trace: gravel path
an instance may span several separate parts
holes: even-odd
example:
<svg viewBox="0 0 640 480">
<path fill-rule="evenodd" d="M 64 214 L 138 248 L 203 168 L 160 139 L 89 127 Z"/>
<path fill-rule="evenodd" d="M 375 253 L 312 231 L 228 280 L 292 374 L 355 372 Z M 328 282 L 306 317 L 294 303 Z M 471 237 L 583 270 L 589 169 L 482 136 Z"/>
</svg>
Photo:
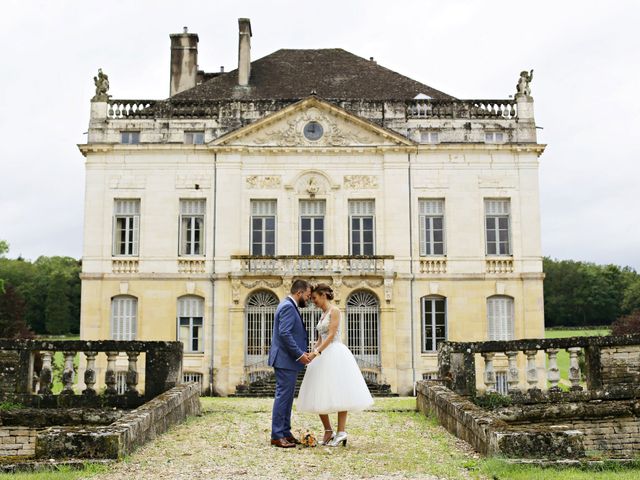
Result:
<svg viewBox="0 0 640 480">
<path fill-rule="evenodd" d="M 433 421 L 414 411 L 415 398 L 377 399 L 373 408 L 365 412 L 351 414 L 348 423 L 349 443 L 347 448 L 316 448 L 278 449 L 269 445 L 272 399 L 258 399 L 202 398 L 204 416 L 191 419 L 138 450 L 129 458 L 113 467 L 107 473 L 91 476 L 91 480 L 140 479 L 247 479 L 264 478 L 305 479 L 415 478 L 420 479 L 450 478 L 454 479 L 479 478 L 476 471 L 477 457 L 464 442 L 458 440 Z M 320 437 L 322 427 L 316 416 L 294 412 L 292 423 L 295 429 L 308 430 Z"/>
</svg>

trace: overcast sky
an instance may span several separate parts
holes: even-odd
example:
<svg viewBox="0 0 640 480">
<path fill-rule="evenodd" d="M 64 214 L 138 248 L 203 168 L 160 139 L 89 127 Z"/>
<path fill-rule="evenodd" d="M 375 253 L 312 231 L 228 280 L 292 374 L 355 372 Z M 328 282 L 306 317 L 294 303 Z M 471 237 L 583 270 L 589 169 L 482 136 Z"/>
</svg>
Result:
<svg viewBox="0 0 640 480">
<path fill-rule="evenodd" d="M 181 32 L 183 25 L 199 35 L 199 65 L 204 71 L 231 70 L 237 67 L 237 17 L 250 17 L 252 25 L 252 59 L 257 59 L 281 48 L 342 48 L 366 58 L 373 56 L 377 63 L 460 98 L 506 98 L 513 93 L 520 70 L 534 68 L 532 88 L 540 142 L 549 144 L 541 159 L 540 176 L 543 254 L 551 257 L 628 265 L 640 271 L 640 1 L 597 1 L 433 0 L 405 1 L 245 1 L 55 1 L 3 0 L 0 21 L 2 60 L 0 80 L 0 238 L 10 241 L 10 255 L 34 259 L 41 255 L 82 256 L 84 159 L 75 145 L 86 141 L 91 96 L 95 93 L 92 78 L 101 66 L 109 76 L 113 98 L 165 99 L 169 90 L 169 34 Z"/>
</svg>

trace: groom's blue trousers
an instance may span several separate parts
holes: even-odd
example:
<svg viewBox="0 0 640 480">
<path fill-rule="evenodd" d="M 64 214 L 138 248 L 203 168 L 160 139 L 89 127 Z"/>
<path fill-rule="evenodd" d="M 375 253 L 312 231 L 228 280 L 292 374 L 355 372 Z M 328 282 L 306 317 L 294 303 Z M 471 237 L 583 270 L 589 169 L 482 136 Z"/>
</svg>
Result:
<svg viewBox="0 0 640 480">
<path fill-rule="evenodd" d="M 278 439 L 292 436 L 291 431 L 291 414 L 298 371 L 279 368 L 274 368 L 276 379 L 276 386 L 274 404 L 272 414 L 272 428 L 271 439 Z"/>
</svg>

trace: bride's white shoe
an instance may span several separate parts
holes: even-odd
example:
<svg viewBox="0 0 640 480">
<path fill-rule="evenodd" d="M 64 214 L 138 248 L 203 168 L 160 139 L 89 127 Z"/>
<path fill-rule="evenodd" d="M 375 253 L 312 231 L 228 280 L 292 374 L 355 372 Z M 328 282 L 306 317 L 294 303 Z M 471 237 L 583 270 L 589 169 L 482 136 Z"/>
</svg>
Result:
<svg viewBox="0 0 640 480">
<path fill-rule="evenodd" d="M 338 432 L 338 433 L 331 441 L 327 443 L 327 446 L 336 447 L 340 445 L 341 442 L 343 446 L 346 446 L 347 442 L 347 433 L 345 432 Z"/>
<path fill-rule="evenodd" d="M 323 440 L 318 441 L 319 445 L 327 445 L 334 439 L 336 434 L 335 433 L 333 430 L 325 430 L 325 432 L 331 432 L 331 436 L 329 440 L 326 442 Z"/>
</svg>

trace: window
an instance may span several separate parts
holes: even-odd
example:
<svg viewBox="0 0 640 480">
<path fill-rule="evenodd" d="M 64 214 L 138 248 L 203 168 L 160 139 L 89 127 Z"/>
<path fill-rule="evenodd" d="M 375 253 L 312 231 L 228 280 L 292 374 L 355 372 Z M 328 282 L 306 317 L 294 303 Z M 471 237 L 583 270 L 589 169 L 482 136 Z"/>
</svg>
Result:
<svg viewBox="0 0 640 480">
<path fill-rule="evenodd" d="M 324 255 L 324 232 L 325 200 L 300 200 L 300 255 Z"/>
<path fill-rule="evenodd" d="M 180 218 L 179 222 L 180 236 L 180 248 L 179 255 L 183 256 L 196 255 L 204 255 L 204 218 L 206 205 L 206 201 L 202 199 L 182 199 L 180 202 Z"/>
<path fill-rule="evenodd" d="M 111 339 L 116 340 L 135 340 L 137 329 L 137 298 L 129 296 L 117 296 L 112 299 L 111 306 Z"/>
<path fill-rule="evenodd" d="M 485 200 L 485 215 L 486 237 L 486 255 L 511 255 L 510 246 L 510 200 L 506 199 L 494 199 L 492 200 Z"/>
<path fill-rule="evenodd" d="M 275 255 L 275 230 L 277 205 L 276 200 L 251 200 L 251 254 L 261 256 L 271 256 Z"/>
<path fill-rule="evenodd" d="M 419 222 L 420 244 L 420 256 L 435 255 L 444 255 L 444 199 L 419 199 Z"/>
<path fill-rule="evenodd" d="M 437 347 L 441 342 L 446 341 L 447 334 L 446 305 L 446 299 L 443 297 L 424 297 L 421 299 L 422 321 L 422 352 L 424 353 L 437 351 Z"/>
<path fill-rule="evenodd" d="M 487 299 L 488 340 L 512 340 L 514 337 L 514 305 L 513 298 L 506 296 L 492 296 Z"/>
<path fill-rule="evenodd" d="M 116 199 L 114 206 L 113 235 L 113 255 L 118 256 L 138 256 L 140 208 L 140 199 Z"/>
<path fill-rule="evenodd" d="M 187 144 L 195 144 L 200 145 L 204 144 L 204 131 L 194 131 L 190 132 L 184 132 L 184 143 Z"/>
<path fill-rule="evenodd" d="M 350 237 L 350 247 L 351 255 L 374 255 L 375 247 L 374 222 L 375 208 L 375 204 L 374 200 L 349 200 L 349 207 Z"/>
<path fill-rule="evenodd" d="M 138 131 L 121 131 L 121 143 L 124 144 L 139 144 L 140 142 L 140 132 Z"/>
<path fill-rule="evenodd" d="M 372 293 L 365 291 L 356 291 L 347 298 L 346 306 L 347 345 L 355 357 L 359 365 L 362 367 L 380 366 L 380 340 L 379 336 L 380 328 L 380 309 L 378 300 Z"/>
<path fill-rule="evenodd" d="M 504 143 L 504 133 L 502 132 L 485 132 L 485 143 Z"/>
<path fill-rule="evenodd" d="M 246 312 L 246 360 L 248 365 L 264 361 L 268 358 L 269 351 L 271 344 L 275 312 L 279 302 L 278 298 L 271 292 L 267 291 L 259 291 L 250 295 L 247 301 L 245 312 Z"/>
<path fill-rule="evenodd" d="M 508 395 L 508 379 L 506 371 L 495 371 L 496 385 L 496 392 L 502 395 Z"/>
<path fill-rule="evenodd" d="M 126 393 L 127 387 L 126 381 L 127 377 L 127 371 L 117 371 L 116 374 L 116 387 L 117 394 L 122 395 Z"/>
<path fill-rule="evenodd" d="M 439 142 L 439 136 L 437 131 L 422 131 L 421 134 L 421 143 L 434 144 L 440 143 Z"/>
<path fill-rule="evenodd" d="M 202 298 L 195 296 L 186 296 L 178 299 L 178 340 L 182 342 L 184 347 L 184 352 L 203 352 L 203 322 L 204 302 Z"/>
</svg>

